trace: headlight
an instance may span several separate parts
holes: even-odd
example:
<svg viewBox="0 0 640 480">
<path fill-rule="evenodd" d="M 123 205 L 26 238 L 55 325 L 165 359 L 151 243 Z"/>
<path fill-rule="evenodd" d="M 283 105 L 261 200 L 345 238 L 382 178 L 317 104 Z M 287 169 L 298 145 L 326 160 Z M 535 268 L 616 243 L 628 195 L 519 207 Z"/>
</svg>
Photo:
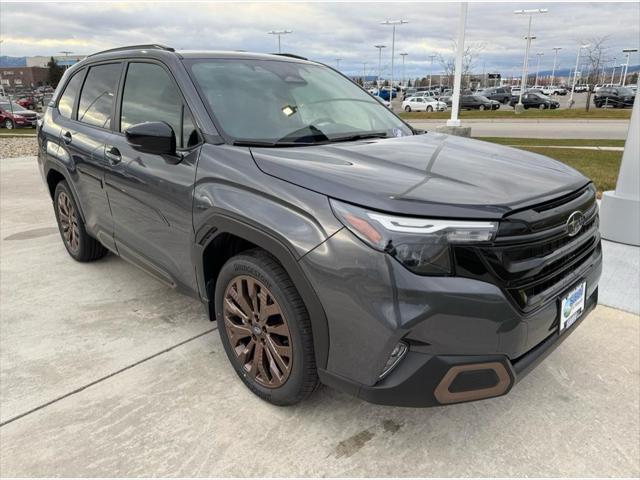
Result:
<svg viewBox="0 0 640 480">
<path fill-rule="evenodd" d="M 453 274 L 450 245 L 455 244 L 483 243 L 492 241 L 497 230 L 498 222 L 434 219 L 397 216 L 372 211 L 331 199 L 331 206 L 338 219 L 354 234 L 373 248 L 388 253 L 413 272 L 422 275 L 448 275 Z"/>
</svg>

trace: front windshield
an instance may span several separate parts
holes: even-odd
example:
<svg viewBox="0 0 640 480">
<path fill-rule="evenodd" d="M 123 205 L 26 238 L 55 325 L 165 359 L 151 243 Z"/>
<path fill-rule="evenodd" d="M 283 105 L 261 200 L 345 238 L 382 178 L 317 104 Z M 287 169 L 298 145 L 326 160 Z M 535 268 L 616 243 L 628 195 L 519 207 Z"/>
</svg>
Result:
<svg viewBox="0 0 640 480">
<path fill-rule="evenodd" d="M 309 144 L 340 140 L 358 136 L 375 136 L 384 137 L 412 135 L 411 130 L 385 107 L 357 86 L 329 68 L 323 66 L 289 61 L 242 59 L 207 59 L 193 61 L 189 63 L 194 78 L 223 131 L 237 142 L 284 143 Z"/>
<path fill-rule="evenodd" d="M 8 102 L 0 102 L 0 108 L 7 111 L 16 110 L 22 111 L 25 109 L 17 103 L 15 102 L 11 102 L 11 104 Z"/>
</svg>

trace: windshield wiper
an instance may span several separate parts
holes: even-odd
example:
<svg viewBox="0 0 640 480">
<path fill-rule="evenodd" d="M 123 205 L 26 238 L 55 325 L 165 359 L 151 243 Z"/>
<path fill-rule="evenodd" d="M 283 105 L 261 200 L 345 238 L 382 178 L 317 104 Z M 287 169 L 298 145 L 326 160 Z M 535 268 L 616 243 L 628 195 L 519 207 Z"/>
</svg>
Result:
<svg viewBox="0 0 640 480">
<path fill-rule="evenodd" d="M 334 137 L 329 140 L 331 143 L 338 142 L 342 142 L 359 140 L 373 138 L 388 138 L 387 132 L 382 131 L 377 132 L 369 132 L 356 134 L 340 137 Z"/>
<path fill-rule="evenodd" d="M 309 145 L 313 145 L 314 143 L 287 142 L 276 141 L 249 140 L 237 140 L 233 142 L 233 146 L 258 147 L 291 147 Z"/>
</svg>

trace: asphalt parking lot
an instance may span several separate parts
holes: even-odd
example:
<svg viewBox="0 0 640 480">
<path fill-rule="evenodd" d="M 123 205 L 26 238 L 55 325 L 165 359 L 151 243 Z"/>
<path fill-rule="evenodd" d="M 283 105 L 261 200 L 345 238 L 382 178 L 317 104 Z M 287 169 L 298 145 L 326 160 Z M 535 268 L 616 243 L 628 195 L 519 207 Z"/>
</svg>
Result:
<svg viewBox="0 0 640 480">
<path fill-rule="evenodd" d="M 177 294 L 113 255 L 92 264 L 76 264 L 66 253 L 57 232 L 48 194 L 38 174 L 34 157 L 0 159 L 0 472 L 4 476 L 487 476 L 640 476 L 640 323 L 637 315 L 601 306 L 550 357 L 512 390 L 508 397 L 432 410 L 374 406 L 323 387 L 308 402 L 291 408 L 272 407 L 253 396 L 235 376 L 227 361 L 217 334 L 198 302 Z"/>
</svg>

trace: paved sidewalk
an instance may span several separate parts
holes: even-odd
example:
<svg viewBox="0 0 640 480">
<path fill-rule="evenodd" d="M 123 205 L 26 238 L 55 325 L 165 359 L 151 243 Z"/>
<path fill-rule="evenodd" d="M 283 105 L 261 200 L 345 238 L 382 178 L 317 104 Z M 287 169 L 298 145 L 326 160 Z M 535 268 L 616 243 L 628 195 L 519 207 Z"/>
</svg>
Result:
<svg viewBox="0 0 640 480">
<path fill-rule="evenodd" d="M 375 406 L 323 387 L 309 401 L 291 408 L 276 408 L 251 395 L 229 366 L 218 336 L 199 303 L 173 291 L 113 255 L 89 265 L 71 261 L 60 241 L 47 192 L 39 177 L 34 157 L 0 159 L 0 422 L 9 422 L 0 427 L 0 475 L 7 476 L 615 476 L 640 476 L 640 322 L 637 315 L 600 305 L 559 348 L 505 397 L 443 408 L 416 409 Z M 622 288 L 633 288 L 628 250 L 605 242 L 605 265 L 601 294 L 603 300 Z"/>
</svg>

